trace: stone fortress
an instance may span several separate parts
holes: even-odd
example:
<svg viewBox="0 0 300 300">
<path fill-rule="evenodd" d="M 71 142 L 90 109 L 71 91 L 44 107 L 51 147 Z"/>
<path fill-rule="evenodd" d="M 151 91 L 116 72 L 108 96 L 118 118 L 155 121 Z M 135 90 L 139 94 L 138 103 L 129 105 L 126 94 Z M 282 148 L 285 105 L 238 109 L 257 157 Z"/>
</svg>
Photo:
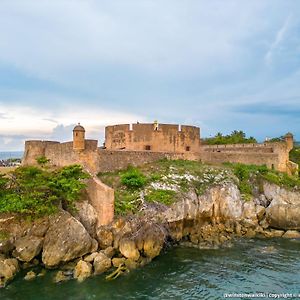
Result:
<svg viewBox="0 0 300 300">
<path fill-rule="evenodd" d="M 260 144 L 207 145 L 201 144 L 200 135 L 200 128 L 193 126 L 166 124 L 159 124 L 156 122 L 143 124 L 138 123 L 134 124 L 127 124 L 108 126 L 105 129 L 105 142 L 103 147 L 98 147 L 98 141 L 85 139 L 85 129 L 79 124 L 73 129 L 73 141 L 63 143 L 52 141 L 25 141 L 25 151 L 22 163 L 24 165 L 35 165 L 37 157 L 44 156 L 50 160 L 50 164 L 56 166 L 60 167 L 76 163 L 80 164 L 93 175 L 99 172 L 107 172 L 125 168 L 129 165 L 135 166 L 165 158 L 170 159 L 177 159 L 196 160 L 206 163 L 219 164 L 226 162 L 265 165 L 270 168 L 290 174 L 296 171 L 296 167 L 294 163 L 289 160 L 289 153 L 293 147 L 293 135 L 289 133 L 285 137 L 285 142 L 268 142 Z"/>
<path fill-rule="evenodd" d="M 217 145 L 210 146 L 201 144 L 199 127 L 168 124 L 159 124 L 155 122 L 151 124 L 128 124 L 109 126 L 105 127 L 105 142 L 103 147 L 98 147 L 98 141 L 85 139 L 85 129 L 79 124 L 73 128 L 73 141 L 61 143 L 54 141 L 26 141 L 22 165 L 37 165 L 36 159 L 42 156 L 46 157 L 51 165 L 61 167 L 73 164 L 79 164 L 92 175 L 87 185 L 87 193 L 90 202 L 98 214 L 99 225 L 107 225 L 114 219 L 114 190 L 102 183 L 96 176 L 98 172 L 108 172 L 123 169 L 130 165 L 136 166 L 162 159 L 178 159 L 193 160 L 205 163 L 218 164 L 226 162 L 263 165 L 276 170 L 290 174 L 297 172 L 298 165 L 289 160 L 289 153 L 293 147 L 293 135 L 289 133 L 285 137 L 285 141 L 273 143 L 251 144 Z"/>
</svg>

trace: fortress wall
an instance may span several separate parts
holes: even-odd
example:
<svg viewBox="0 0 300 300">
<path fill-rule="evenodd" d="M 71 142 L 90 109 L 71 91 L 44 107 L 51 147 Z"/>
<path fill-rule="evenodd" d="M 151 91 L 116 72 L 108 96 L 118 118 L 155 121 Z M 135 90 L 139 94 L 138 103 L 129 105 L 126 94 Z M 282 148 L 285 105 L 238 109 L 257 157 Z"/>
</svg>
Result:
<svg viewBox="0 0 300 300">
<path fill-rule="evenodd" d="M 252 144 L 239 144 L 217 145 L 203 145 L 202 148 L 204 153 L 218 153 L 221 155 L 215 155 L 216 159 L 222 159 L 223 156 L 226 160 L 226 152 L 228 155 L 231 154 L 238 153 L 238 156 L 243 155 L 243 162 L 238 157 L 237 162 L 241 162 L 247 164 L 253 163 L 256 164 L 261 164 L 260 162 L 266 158 L 265 164 L 269 167 L 273 165 L 276 170 L 283 172 L 289 172 L 289 150 L 285 142 L 273 142 L 275 143 Z M 274 154 L 274 161 L 270 163 L 267 155 L 272 153 Z M 252 159 L 251 155 L 254 157 Z M 252 161 L 258 161 L 256 162 Z"/>
<path fill-rule="evenodd" d="M 26 166 L 29 165 L 36 165 L 37 163 L 36 158 L 43 156 L 45 156 L 45 149 L 50 146 L 59 144 L 59 142 L 51 141 L 42 141 L 35 140 L 31 141 L 27 141 L 25 142 L 25 146 L 24 153 L 22 161 L 22 165 Z"/>
<path fill-rule="evenodd" d="M 96 177 L 93 177 L 89 179 L 87 186 L 87 190 L 91 204 L 97 212 L 98 226 L 106 225 L 112 222 L 114 217 L 114 190 L 103 183 Z"/>
<path fill-rule="evenodd" d="M 275 152 L 278 156 L 278 170 L 282 172 L 286 172 L 289 173 L 289 155 L 290 149 L 288 149 L 288 145 L 284 142 L 279 142 L 275 143 L 272 143 L 274 154 Z"/>
<path fill-rule="evenodd" d="M 173 153 L 145 151 L 109 150 L 98 149 L 99 154 L 98 169 L 99 172 L 109 172 L 124 169 L 130 165 L 134 166 L 138 166 L 147 163 L 156 161 L 162 159 L 181 159 L 198 160 L 199 156 L 195 154 L 191 153 Z"/>
<path fill-rule="evenodd" d="M 233 147 L 235 148 L 229 147 L 225 147 L 223 148 L 204 148 L 203 150 L 206 152 L 242 152 L 249 153 L 253 152 L 258 153 L 274 153 L 273 148 L 269 147 L 260 147 L 262 148 L 256 147 L 255 148 L 249 147 Z"/>
<path fill-rule="evenodd" d="M 61 167 L 66 166 L 72 164 L 81 164 L 91 172 L 93 173 L 97 171 L 98 160 L 97 151 L 96 152 L 97 146 L 97 140 L 85 140 L 86 150 L 73 150 L 73 142 L 69 142 L 52 145 L 46 147 L 45 151 L 45 155 L 50 161 L 53 165 Z"/>
<path fill-rule="evenodd" d="M 69 142 L 61 143 L 57 142 L 41 141 L 27 141 L 25 144 L 25 149 L 24 156 L 22 162 L 23 165 L 37 165 L 36 158 L 43 156 L 49 159 L 51 164 L 55 166 L 61 167 L 66 166 L 72 164 L 80 164 L 92 172 L 96 172 L 98 165 L 97 142 L 96 140 L 85 140 L 86 149 L 78 151 L 73 150 L 73 142 Z"/>
<path fill-rule="evenodd" d="M 190 126 L 182 126 L 180 131 L 179 129 L 179 125 L 167 124 L 158 124 L 158 130 L 154 130 L 154 124 L 132 124 L 132 130 L 130 130 L 130 125 L 122 125 L 108 126 L 106 129 L 106 139 L 105 143 L 107 150 L 113 150 L 122 149 L 140 151 L 146 150 L 150 148 L 151 151 L 180 152 L 186 152 L 187 150 L 191 152 L 200 152 L 200 130 L 198 127 Z"/>
<path fill-rule="evenodd" d="M 264 153 L 238 152 L 202 152 L 200 155 L 201 161 L 205 163 L 215 163 L 220 164 L 225 162 L 236 163 L 250 164 L 261 165 L 266 165 L 269 169 L 275 168 L 273 169 L 279 170 L 279 162 L 278 155 L 274 153 Z"/>
</svg>

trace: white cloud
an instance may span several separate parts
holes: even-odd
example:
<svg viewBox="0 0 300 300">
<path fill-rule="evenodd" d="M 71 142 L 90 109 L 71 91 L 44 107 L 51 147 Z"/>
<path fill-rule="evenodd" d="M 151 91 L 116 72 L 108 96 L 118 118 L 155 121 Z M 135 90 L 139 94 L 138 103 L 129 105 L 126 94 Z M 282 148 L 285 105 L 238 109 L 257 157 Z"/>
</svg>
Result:
<svg viewBox="0 0 300 300">
<path fill-rule="evenodd" d="M 105 125 L 112 124 L 136 122 L 137 120 L 144 121 L 143 117 L 133 114 L 107 110 L 98 106 L 88 105 L 86 107 L 67 104 L 63 105 L 56 111 L 39 108 L 31 106 L 5 104 L 0 102 L 0 111 L 7 115 L 7 119 L 0 119 L 1 135 L 12 136 L 16 134 L 34 138 L 35 137 L 45 138 L 45 139 L 50 137 L 62 139 L 65 135 L 65 129 L 72 131 L 71 129 L 78 121 L 86 128 L 87 136 L 93 136 L 102 134 L 98 130 L 103 129 Z"/>
<path fill-rule="evenodd" d="M 291 19 L 291 15 L 289 15 L 285 20 L 283 24 L 277 32 L 275 38 L 271 44 L 265 56 L 265 62 L 268 64 L 272 64 L 273 54 L 283 41 L 287 31 L 288 31 L 290 24 Z"/>
</svg>

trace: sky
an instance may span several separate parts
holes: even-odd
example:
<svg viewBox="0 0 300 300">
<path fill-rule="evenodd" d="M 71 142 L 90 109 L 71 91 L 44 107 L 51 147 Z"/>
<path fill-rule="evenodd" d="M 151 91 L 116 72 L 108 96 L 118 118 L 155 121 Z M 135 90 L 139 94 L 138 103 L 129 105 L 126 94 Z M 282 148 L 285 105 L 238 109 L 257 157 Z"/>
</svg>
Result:
<svg viewBox="0 0 300 300">
<path fill-rule="evenodd" d="M 86 136 L 103 142 L 105 126 L 119 123 L 146 122 L 174 123 L 195 125 L 201 127 L 201 137 L 208 137 L 220 132 L 227 134 L 234 130 L 242 130 L 261 141 L 268 137 L 278 137 L 290 131 L 300 141 L 300 1 L 292 0 L 184 0 L 28 0 L 0 0 L 0 151 L 23 150 L 25 140 L 36 139 L 65 141 L 71 140 L 73 126 L 79 122 L 86 128 Z"/>
</svg>

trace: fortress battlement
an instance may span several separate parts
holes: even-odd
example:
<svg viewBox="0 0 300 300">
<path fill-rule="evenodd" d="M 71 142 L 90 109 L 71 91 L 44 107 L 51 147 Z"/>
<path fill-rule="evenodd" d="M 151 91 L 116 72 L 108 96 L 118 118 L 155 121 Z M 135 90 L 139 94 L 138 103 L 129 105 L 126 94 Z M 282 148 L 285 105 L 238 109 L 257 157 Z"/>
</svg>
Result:
<svg viewBox="0 0 300 300">
<path fill-rule="evenodd" d="M 125 149 L 130 150 L 136 150 L 176 152 L 180 153 L 185 152 L 199 152 L 200 148 L 200 128 L 195 126 L 180 125 L 174 124 L 160 124 L 155 122 L 153 123 L 147 123 L 125 124 L 109 126 L 105 127 L 105 148 L 111 150 L 121 150 Z"/>
</svg>

